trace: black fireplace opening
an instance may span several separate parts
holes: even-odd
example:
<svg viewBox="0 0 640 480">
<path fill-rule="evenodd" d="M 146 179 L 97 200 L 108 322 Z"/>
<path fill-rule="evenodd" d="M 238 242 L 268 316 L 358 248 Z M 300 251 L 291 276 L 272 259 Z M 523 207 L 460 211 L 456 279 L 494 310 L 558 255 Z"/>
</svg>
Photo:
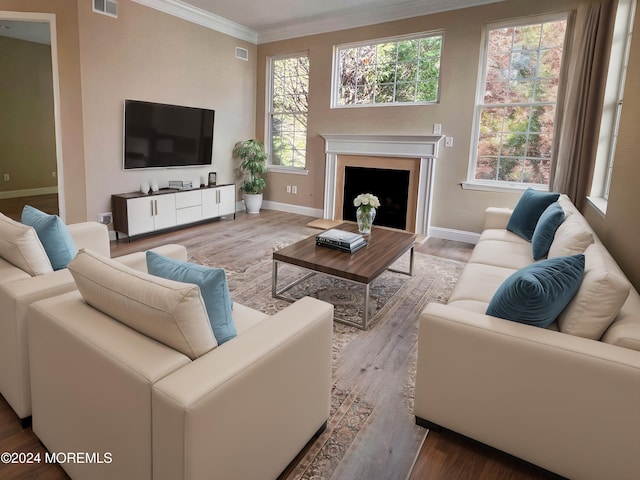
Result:
<svg viewBox="0 0 640 480">
<path fill-rule="evenodd" d="M 353 204 L 353 200 L 361 193 L 370 193 L 378 197 L 380 204 L 373 224 L 383 226 L 406 230 L 406 220 L 408 204 L 409 184 L 410 171 L 406 170 L 385 169 L 375 168 L 345 166 L 343 212 L 343 220 L 356 221 L 356 208 Z"/>
</svg>

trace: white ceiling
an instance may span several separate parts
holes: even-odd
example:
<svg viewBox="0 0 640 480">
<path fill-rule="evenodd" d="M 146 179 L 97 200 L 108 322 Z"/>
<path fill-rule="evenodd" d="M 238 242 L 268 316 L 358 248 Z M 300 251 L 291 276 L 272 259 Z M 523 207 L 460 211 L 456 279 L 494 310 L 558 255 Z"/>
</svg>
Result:
<svg viewBox="0 0 640 480">
<path fill-rule="evenodd" d="M 257 33 L 259 43 L 310 34 L 320 33 L 373 24 L 439 12 L 504 1 L 505 0 L 183 0 L 133 0 L 142 3 L 161 3 L 165 1 L 175 4 L 187 4 L 247 28 Z"/>
</svg>

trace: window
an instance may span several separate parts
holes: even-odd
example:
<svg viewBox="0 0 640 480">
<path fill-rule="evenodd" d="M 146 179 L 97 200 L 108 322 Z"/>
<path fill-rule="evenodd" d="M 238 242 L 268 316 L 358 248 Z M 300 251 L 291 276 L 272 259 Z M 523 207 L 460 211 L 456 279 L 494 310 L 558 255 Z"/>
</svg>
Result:
<svg viewBox="0 0 640 480">
<path fill-rule="evenodd" d="M 610 57 L 603 112 L 602 116 L 600 137 L 602 141 L 599 146 L 597 154 L 591 195 L 590 199 L 601 211 L 605 212 L 608 199 L 618 136 L 618 130 L 622 111 L 626 77 L 636 6 L 636 0 L 620 0 L 617 7 L 612 46 Z"/>
<path fill-rule="evenodd" d="M 470 182 L 498 185 L 517 185 L 548 186 L 552 156 L 552 145 L 557 97 L 567 22 L 565 16 L 546 20 L 530 22 L 525 24 L 492 26 L 485 31 L 485 43 L 483 73 L 478 86 L 473 148 L 470 165 Z"/>
<path fill-rule="evenodd" d="M 373 105 L 416 104 L 434 103 L 438 101 L 439 95 L 440 62 L 443 40 L 442 34 L 424 34 L 338 46 L 334 55 L 334 76 L 332 102 L 332 107 L 353 107 Z"/>
<path fill-rule="evenodd" d="M 270 89 L 268 115 L 268 133 L 271 165 L 299 169 L 304 169 L 306 161 L 307 125 L 309 85 L 309 59 L 306 53 L 270 58 Z"/>
</svg>

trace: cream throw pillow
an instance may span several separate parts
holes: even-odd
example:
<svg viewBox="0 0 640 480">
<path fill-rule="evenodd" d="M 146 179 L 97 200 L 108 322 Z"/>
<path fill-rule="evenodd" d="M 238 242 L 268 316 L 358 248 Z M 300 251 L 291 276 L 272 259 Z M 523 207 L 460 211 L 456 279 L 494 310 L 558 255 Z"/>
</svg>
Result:
<svg viewBox="0 0 640 480">
<path fill-rule="evenodd" d="M 186 355 L 193 360 L 213 349 L 217 346 L 200 291 L 196 285 L 169 280 L 134 270 L 116 261 L 107 258 L 83 248 L 68 265 L 80 292 L 87 303 L 124 324 Z"/>
<path fill-rule="evenodd" d="M 570 214 L 558 228 L 555 233 L 554 238 L 549 249 L 547 257 L 552 258 L 578 254 L 583 253 L 588 246 L 593 243 L 593 234 L 584 224 L 579 215 Z"/>
<path fill-rule="evenodd" d="M 627 280 L 616 273 L 608 270 L 601 248 L 598 244 L 591 244 L 585 251 L 585 273 L 581 284 L 575 296 L 562 312 L 557 319 L 560 331 L 577 336 L 599 340 L 617 315 L 626 300 L 630 290 L 630 284 Z"/>
<path fill-rule="evenodd" d="M 7 261 L 32 276 L 36 276 L 54 272 L 52 266 L 44 248 L 37 235 L 34 228 L 15 221 L 0 213 L 0 256 Z"/>
</svg>

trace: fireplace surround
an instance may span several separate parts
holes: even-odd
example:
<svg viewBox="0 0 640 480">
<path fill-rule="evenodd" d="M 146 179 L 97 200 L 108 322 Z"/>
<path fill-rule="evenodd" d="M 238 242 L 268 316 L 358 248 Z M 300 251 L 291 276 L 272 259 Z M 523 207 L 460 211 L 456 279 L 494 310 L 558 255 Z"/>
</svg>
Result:
<svg viewBox="0 0 640 480">
<path fill-rule="evenodd" d="M 440 140 L 444 137 L 437 135 L 422 136 L 406 135 L 331 134 L 324 134 L 326 163 L 323 218 L 329 220 L 345 220 L 343 213 L 344 203 L 351 200 L 343 198 L 346 167 L 400 170 L 407 171 L 409 175 L 406 222 L 405 230 L 426 236 L 428 232 L 431 207 L 435 161 L 438 156 Z"/>
</svg>

